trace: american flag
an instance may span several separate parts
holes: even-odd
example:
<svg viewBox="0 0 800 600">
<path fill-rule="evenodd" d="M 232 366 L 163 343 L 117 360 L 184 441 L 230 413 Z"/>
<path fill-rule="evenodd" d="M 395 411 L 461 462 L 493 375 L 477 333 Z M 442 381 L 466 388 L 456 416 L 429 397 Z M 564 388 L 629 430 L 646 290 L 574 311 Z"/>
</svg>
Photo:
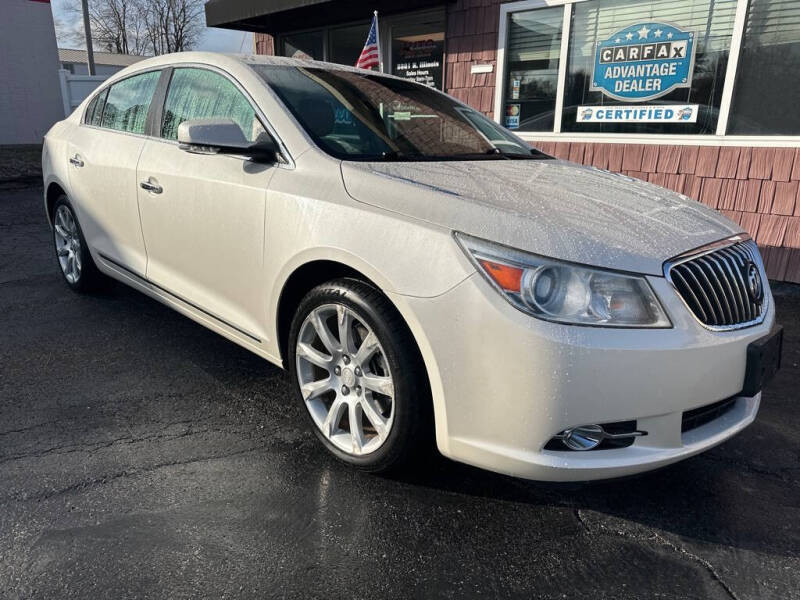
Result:
<svg viewBox="0 0 800 600">
<path fill-rule="evenodd" d="M 355 66 L 359 68 L 369 69 L 380 66 L 380 52 L 378 40 L 378 30 L 377 11 L 374 15 L 366 42 L 361 54 Z"/>
</svg>

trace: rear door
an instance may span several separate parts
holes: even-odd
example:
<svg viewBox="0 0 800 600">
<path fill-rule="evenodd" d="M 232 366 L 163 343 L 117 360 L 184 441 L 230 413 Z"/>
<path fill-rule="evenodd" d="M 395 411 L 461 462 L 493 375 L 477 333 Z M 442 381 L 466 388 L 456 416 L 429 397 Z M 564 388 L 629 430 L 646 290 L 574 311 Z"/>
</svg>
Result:
<svg viewBox="0 0 800 600">
<path fill-rule="evenodd" d="M 203 67 L 181 67 L 173 70 L 160 119 L 160 139 L 151 138 L 144 147 L 138 166 L 138 200 L 148 257 L 147 278 L 166 291 L 194 305 L 257 341 L 264 339 L 264 242 L 268 187 L 276 166 L 256 163 L 237 156 L 194 154 L 180 149 L 177 140 L 178 125 L 188 119 L 223 117 L 232 118 L 251 142 L 265 131 L 251 101 L 239 85 L 222 72 Z"/>
<path fill-rule="evenodd" d="M 106 259 L 119 264 L 139 274 L 144 274 L 146 266 L 146 255 L 138 211 L 136 169 L 138 160 L 145 143 L 146 124 L 148 113 L 161 72 L 156 70 L 140 74 L 118 81 L 102 92 L 91 103 L 82 124 L 74 129 L 70 136 L 68 156 L 71 197 L 89 245 Z"/>
</svg>

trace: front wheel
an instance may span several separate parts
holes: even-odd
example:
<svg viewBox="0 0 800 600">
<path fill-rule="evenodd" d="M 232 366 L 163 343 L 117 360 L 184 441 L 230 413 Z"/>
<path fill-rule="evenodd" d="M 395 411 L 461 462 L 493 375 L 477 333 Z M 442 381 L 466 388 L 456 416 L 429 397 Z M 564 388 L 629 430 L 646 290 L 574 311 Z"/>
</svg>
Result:
<svg viewBox="0 0 800 600">
<path fill-rule="evenodd" d="M 408 461 L 417 449 L 425 447 L 429 437 L 429 415 L 430 399 L 421 358 L 409 330 L 395 309 L 379 291 L 363 282 L 351 279 L 340 279 L 316 287 L 301 301 L 290 328 L 288 365 L 293 381 L 318 438 L 340 460 L 362 469 L 377 472 L 393 469 Z"/>
<path fill-rule="evenodd" d="M 66 282 L 71 289 L 77 292 L 85 292 L 99 289 L 107 280 L 97 268 L 92 258 L 81 228 L 73 208 L 64 194 L 55 201 L 53 212 L 53 229 L 54 243 L 56 255 L 61 272 Z"/>
</svg>

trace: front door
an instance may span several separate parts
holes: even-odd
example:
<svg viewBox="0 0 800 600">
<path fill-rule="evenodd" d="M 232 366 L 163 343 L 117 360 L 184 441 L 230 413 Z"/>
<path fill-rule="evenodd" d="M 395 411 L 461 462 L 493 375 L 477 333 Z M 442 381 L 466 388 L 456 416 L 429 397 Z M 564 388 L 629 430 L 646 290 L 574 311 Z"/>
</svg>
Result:
<svg viewBox="0 0 800 600">
<path fill-rule="evenodd" d="M 227 117 L 237 122 L 251 142 L 264 131 L 252 106 L 235 84 L 218 72 L 195 67 L 174 69 L 164 106 L 160 139 L 151 139 L 145 145 L 138 164 L 137 179 L 139 207 L 148 259 L 146 277 L 159 287 L 256 340 L 264 340 L 264 251 L 268 185 L 276 167 L 252 162 L 236 156 L 195 154 L 180 149 L 176 141 L 178 125 L 187 119 Z"/>
</svg>

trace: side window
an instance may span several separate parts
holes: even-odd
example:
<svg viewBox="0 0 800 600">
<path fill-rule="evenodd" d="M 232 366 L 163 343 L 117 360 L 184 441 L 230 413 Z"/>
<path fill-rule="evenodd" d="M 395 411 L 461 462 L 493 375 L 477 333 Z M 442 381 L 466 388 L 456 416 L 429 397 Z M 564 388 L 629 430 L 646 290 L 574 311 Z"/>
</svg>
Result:
<svg viewBox="0 0 800 600">
<path fill-rule="evenodd" d="M 102 126 L 116 130 L 144 134 L 147 114 L 161 71 L 153 71 L 125 79 L 111 86 L 102 115 Z"/>
<path fill-rule="evenodd" d="M 93 100 L 89 108 L 87 109 L 86 118 L 86 123 L 96 126 L 100 126 L 106 101 L 108 90 L 104 90 Z"/>
<path fill-rule="evenodd" d="M 177 139 L 178 126 L 186 120 L 206 118 L 230 118 L 239 125 L 248 141 L 254 141 L 264 130 L 251 104 L 231 81 L 219 74 L 209 70 L 193 68 L 179 68 L 174 70 L 166 99 L 163 116 L 162 137 L 172 140 Z"/>
<path fill-rule="evenodd" d="M 84 117 L 84 123 L 90 124 L 92 121 L 92 117 L 99 99 L 102 94 L 97 94 L 99 95 L 95 96 L 89 104 L 85 112 Z"/>
</svg>

